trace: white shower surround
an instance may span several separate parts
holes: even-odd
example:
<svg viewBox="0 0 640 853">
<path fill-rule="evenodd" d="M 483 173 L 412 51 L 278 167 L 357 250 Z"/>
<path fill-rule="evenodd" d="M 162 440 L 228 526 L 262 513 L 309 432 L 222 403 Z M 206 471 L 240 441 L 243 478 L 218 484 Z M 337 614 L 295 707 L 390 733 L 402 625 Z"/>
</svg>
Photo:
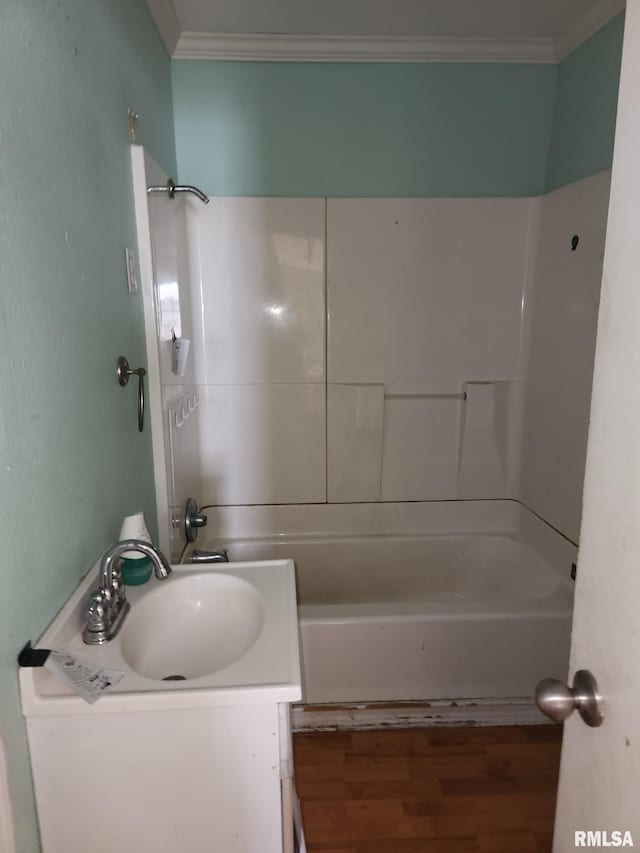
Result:
<svg viewBox="0 0 640 853">
<path fill-rule="evenodd" d="M 218 199 L 207 208 L 189 199 L 153 208 L 151 227 L 162 230 L 151 246 L 141 217 L 140 248 L 161 543 L 167 548 L 165 505 L 179 508 L 190 493 L 203 503 L 234 504 L 489 498 L 517 498 L 577 542 L 593 357 L 610 174 L 606 171 L 535 199 L 330 199 L 327 213 L 329 245 L 324 245 L 323 199 Z M 428 396 L 463 390 L 466 381 L 495 383 L 495 412 L 503 411 L 493 429 L 492 464 L 483 472 L 462 446 L 468 404 Z M 199 392 L 200 410 L 174 447 L 176 458 L 197 460 L 197 464 L 172 465 L 167 410 L 182 394 Z M 393 290 L 399 298 L 416 297 L 409 335 L 389 326 L 383 290 L 394 269 L 400 269 Z M 171 375 L 168 344 L 170 325 L 193 343 L 185 377 Z M 387 334 L 389 358 L 372 373 L 358 346 L 349 346 L 349 333 L 370 351 L 372 341 Z M 137 207 L 146 208 L 144 167 L 157 178 L 154 161 L 134 146 L 134 171 Z M 445 310 L 455 290 L 457 302 L 473 301 L 476 324 L 456 329 Z M 260 264 L 268 247 L 287 262 L 265 270 Z M 215 206 L 220 227 L 213 234 L 201 224 Z M 432 233 L 425 250 L 420 223 L 426 216 Z M 430 334 L 420 339 L 420 320 L 427 311 Z M 327 300 L 324 295 L 324 251 L 329 255 Z M 289 311 L 294 320 L 279 331 L 278 319 Z M 328 346 L 325 354 L 325 301 L 329 311 Z M 441 338 L 453 357 L 439 360 Z M 581 237 L 577 252 L 570 252 L 572 234 Z M 242 211 L 253 211 L 242 234 Z M 174 213 L 173 233 L 162 215 Z M 393 224 L 402 219 L 407 226 L 402 234 Z M 367 233 L 376 251 L 366 252 Z M 293 233 L 316 235 L 296 241 Z M 493 336 L 491 322 L 504 330 Z"/>
<path fill-rule="evenodd" d="M 189 489 L 204 503 L 227 505 L 462 499 L 518 498 L 576 542 L 610 173 L 603 172 L 542 197 L 526 199 L 328 199 L 316 199 L 217 198 L 209 207 L 185 202 L 186 232 L 181 236 L 184 273 L 179 281 L 182 335 L 192 338 L 192 360 L 184 381 L 200 393 L 199 425 L 180 453 L 199 459 L 185 486 L 181 470 L 174 475 L 175 507 Z M 176 390 L 165 358 L 162 378 L 165 400 Z M 578 251 L 571 252 L 572 234 L 579 233 Z M 467 392 L 467 402 L 450 396 Z"/>
<path fill-rule="evenodd" d="M 286 199 L 218 198 L 209 207 L 187 204 L 190 278 L 181 324 L 192 328 L 193 382 L 201 391 L 200 498 L 204 503 L 237 504 L 515 497 L 518 468 L 519 379 L 523 376 L 521 341 L 523 295 L 540 199 Z M 481 400 L 471 392 L 481 383 L 492 384 L 492 399 Z M 492 463 L 481 470 L 477 449 Z"/>
<path fill-rule="evenodd" d="M 319 702 L 529 697 L 538 678 L 566 674 L 572 585 L 567 578 L 576 548 L 524 507 L 521 501 L 576 541 L 609 175 L 602 173 L 538 199 L 391 199 L 329 200 L 325 220 L 323 199 L 216 199 L 209 209 L 181 201 L 174 250 L 155 252 L 162 282 L 179 289 L 177 318 L 182 336 L 192 338 L 192 359 L 183 380 L 172 376 L 161 339 L 160 361 L 164 414 L 184 394 L 198 393 L 200 404 L 187 429 L 167 433 L 170 504 L 178 511 L 187 494 L 217 505 L 198 547 L 230 545 L 232 560 L 291 555 L 298 561 L 306 701 Z M 490 381 L 500 391 L 502 420 L 493 431 L 502 468 L 461 474 L 466 403 L 431 396 L 465 390 L 467 382 Z M 434 553 L 447 537 L 453 551 L 464 541 L 478 557 L 491 543 L 495 560 L 512 551 L 502 568 L 447 562 L 451 576 L 464 569 L 467 584 L 434 587 Z M 390 574 L 399 569 L 397 555 L 413 549 L 414 596 L 373 583 L 367 555 L 396 552 L 384 562 Z M 354 563 L 368 595 L 340 603 L 349 568 L 334 586 L 333 600 L 309 602 L 310 580 L 331 571 Z M 396 269 L 394 297 L 413 309 L 408 328 L 389 326 L 389 304 L 383 290 Z M 387 331 L 392 334 L 378 372 L 357 347 L 361 334 L 369 349 Z M 473 304 L 465 325 L 455 328 L 454 304 Z M 544 597 L 534 591 L 555 577 L 554 594 Z M 432 310 L 426 340 L 421 335 L 420 315 Z M 438 366 L 439 339 L 453 354 Z M 572 233 L 580 233 L 579 252 L 570 253 Z M 284 315 L 292 321 L 285 330 L 277 325 Z M 174 548 L 180 547 L 178 528 L 173 528 Z M 425 216 L 432 231 L 424 241 Z M 424 263 L 431 264 L 424 290 Z"/>
</svg>

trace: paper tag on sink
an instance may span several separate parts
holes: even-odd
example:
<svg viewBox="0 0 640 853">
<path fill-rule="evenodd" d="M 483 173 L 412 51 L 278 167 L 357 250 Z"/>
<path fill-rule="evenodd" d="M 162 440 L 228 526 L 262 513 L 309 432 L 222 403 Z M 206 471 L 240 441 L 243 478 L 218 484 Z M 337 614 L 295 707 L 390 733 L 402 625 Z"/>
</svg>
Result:
<svg viewBox="0 0 640 853">
<path fill-rule="evenodd" d="M 43 666 L 59 677 L 89 704 L 93 704 L 104 694 L 110 691 L 126 675 L 124 671 L 114 670 L 96 666 L 79 660 L 72 655 L 64 651 L 52 650 Z"/>
</svg>

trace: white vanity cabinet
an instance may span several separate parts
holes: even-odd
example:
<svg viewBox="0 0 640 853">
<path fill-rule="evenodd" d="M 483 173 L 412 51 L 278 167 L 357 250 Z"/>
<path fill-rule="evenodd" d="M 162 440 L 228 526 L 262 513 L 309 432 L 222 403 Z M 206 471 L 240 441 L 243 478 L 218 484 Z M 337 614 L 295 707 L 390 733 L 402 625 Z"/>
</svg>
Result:
<svg viewBox="0 0 640 853">
<path fill-rule="evenodd" d="M 249 704 L 175 710 L 32 717 L 27 722 L 43 853 L 243 853 L 287 853 L 294 850 L 292 816 L 283 817 L 283 781 L 292 777 L 291 746 L 288 705 Z M 290 782 L 284 781 L 285 802 Z"/>
<path fill-rule="evenodd" d="M 293 561 L 284 560 L 227 564 L 218 569 L 174 566 L 170 579 L 126 590 L 132 607 L 120 633 L 107 644 L 91 646 L 82 642 L 87 596 L 95 584 L 95 572 L 84 579 L 38 643 L 39 648 L 65 650 L 83 662 L 123 672 L 123 679 L 91 706 L 46 668 L 20 668 L 19 677 L 23 711 L 26 721 L 43 853 L 294 853 L 305 845 L 294 841 L 295 792 L 289 707 L 302 697 Z M 247 602 L 259 613 L 256 637 L 229 655 L 234 627 L 241 625 Z M 196 629 L 199 616 L 192 609 L 193 601 L 219 633 L 206 644 Z M 187 672 L 183 680 L 149 677 L 149 660 L 165 662 L 169 673 Z M 172 609 L 158 608 L 161 630 L 147 624 L 150 607 L 169 598 Z M 210 647 L 212 672 L 201 674 L 207 664 Z M 220 598 L 240 588 L 242 596 Z M 199 597 L 184 592 L 198 590 Z"/>
</svg>

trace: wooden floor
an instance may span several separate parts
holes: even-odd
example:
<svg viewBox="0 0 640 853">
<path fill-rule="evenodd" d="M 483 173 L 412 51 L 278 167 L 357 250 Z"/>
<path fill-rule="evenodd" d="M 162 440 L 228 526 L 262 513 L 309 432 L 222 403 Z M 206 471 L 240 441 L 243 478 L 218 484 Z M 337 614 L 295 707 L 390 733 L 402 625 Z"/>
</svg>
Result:
<svg viewBox="0 0 640 853">
<path fill-rule="evenodd" d="M 562 728 L 554 726 L 410 729 L 340 733 L 298 734 L 294 736 L 296 785 L 302 804 L 303 820 L 309 853 L 490 853 L 549 853 L 551 844 Z"/>
</svg>

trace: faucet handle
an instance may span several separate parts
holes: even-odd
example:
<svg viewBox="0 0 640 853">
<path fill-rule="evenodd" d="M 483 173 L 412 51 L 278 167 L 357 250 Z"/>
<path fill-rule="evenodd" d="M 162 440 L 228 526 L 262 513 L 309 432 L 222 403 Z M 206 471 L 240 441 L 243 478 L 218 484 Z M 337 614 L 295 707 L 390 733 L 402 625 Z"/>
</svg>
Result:
<svg viewBox="0 0 640 853">
<path fill-rule="evenodd" d="M 115 568 L 112 570 L 111 585 L 109 592 L 117 604 L 119 604 L 124 601 L 126 596 L 125 589 L 125 584 L 121 574 L 121 568 Z"/>
<path fill-rule="evenodd" d="M 185 506 L 184 517 L 184 527 L 186 539 L 190 543 L 195 542 L 199 528 L 206 526 L 207 522 L 207 516 L 198 510 L 197 502 L 192 498 L 188 498 Z"/>
<path fill-rule="evenodd" d="M 94 632 L 105 630 L 108 616 L 108 611 L 105 590 L 100 588 L 93 591 L 87 611 L 87 622 L 86 626 L 87 630 Z"/>
</svg>

